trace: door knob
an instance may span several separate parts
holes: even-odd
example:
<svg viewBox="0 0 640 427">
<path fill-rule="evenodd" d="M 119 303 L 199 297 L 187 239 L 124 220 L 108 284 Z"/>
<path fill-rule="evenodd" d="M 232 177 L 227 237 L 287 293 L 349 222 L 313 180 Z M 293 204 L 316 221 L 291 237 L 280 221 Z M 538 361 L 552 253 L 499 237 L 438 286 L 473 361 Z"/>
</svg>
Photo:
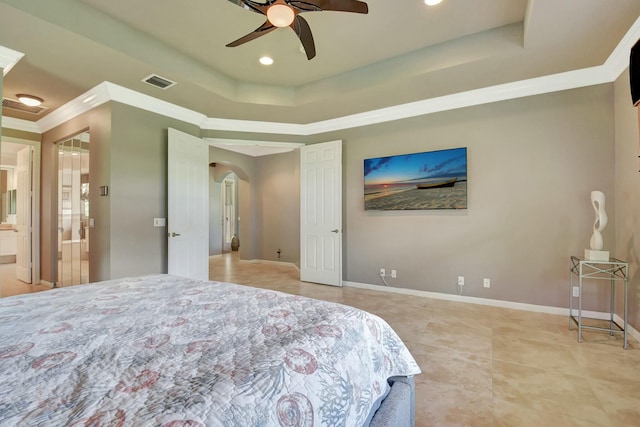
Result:
<svg viewBox="0 0 640 427">
<path fill-rule="evenodd" d="M 171 237 L 173 237 L 180 236 L 181 234 L 173 232 L 171 233 Z"/>
<path fill-rule="evenodd" d="M 340 231 L 337 229 L 335 229 L 330 231 L 333 233 L 337 233 Z"/>
</svg>

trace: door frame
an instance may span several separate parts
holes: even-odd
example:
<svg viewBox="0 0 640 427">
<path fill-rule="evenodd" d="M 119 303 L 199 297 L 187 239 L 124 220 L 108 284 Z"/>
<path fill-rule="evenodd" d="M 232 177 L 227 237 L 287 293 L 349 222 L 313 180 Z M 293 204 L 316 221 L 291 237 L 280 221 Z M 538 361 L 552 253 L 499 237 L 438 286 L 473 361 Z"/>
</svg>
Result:
<svg viewBox="0 0 640 427">
<path fill-rule="evenodd" d="M 41 181 L 41 141 L 36 141 L 2 135 L 2 141 L 29 146 L 33 147 L 33 157 L 31 165 L 32 186 L 31 209 L 31 270 L 32 284 L 41 284 L 40 269 L 40 257 L 41 235 L 40 227 L 41 207 L 40 203 Z"/>
</svg>

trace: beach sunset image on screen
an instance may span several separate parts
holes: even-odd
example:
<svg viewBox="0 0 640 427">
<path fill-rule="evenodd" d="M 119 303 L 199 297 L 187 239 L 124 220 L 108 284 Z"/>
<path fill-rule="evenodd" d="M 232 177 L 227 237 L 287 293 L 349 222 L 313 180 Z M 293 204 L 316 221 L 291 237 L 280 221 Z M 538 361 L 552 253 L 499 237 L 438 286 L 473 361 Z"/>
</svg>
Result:
<svg viewBox="0 0 640 427">
<path fill-rule="evenodd" d="M 460 148 L 373 158 L 364 160 L 364 204 L 365 210 L 418 210 L 441 209 L 467 209 L 467 148 Z"/>
</svg>

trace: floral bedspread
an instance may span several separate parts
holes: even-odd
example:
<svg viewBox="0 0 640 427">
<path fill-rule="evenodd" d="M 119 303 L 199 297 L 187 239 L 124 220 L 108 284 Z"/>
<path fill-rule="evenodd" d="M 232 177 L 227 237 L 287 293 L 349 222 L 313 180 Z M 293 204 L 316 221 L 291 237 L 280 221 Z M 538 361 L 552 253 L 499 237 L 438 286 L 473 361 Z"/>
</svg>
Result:
<svg viewBox="0 0 640 427">
<path fill-rule="evenodd" d="M 0 299 L 0 425 L 5 426 L 99 426 L 359 426 L 366 422 L 373 405 L 386 391 L 389 376 L 419 374 L 419 367 L 394 331 L 381 318 L 351 307 L 278 292 L 225 283 L 191 280 L 165 275 L 153 275 L 90 284 Z"/>
</svg>

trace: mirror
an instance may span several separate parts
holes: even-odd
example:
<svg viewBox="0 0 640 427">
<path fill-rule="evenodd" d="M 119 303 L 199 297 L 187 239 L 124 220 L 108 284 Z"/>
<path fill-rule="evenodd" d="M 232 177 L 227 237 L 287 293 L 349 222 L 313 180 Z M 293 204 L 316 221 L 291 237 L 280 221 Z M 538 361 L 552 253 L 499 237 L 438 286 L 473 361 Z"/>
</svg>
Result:
<svg viewBox="0 0 640 427">
<path fill-rule="evenodd" d="M 16 215 L 16 189 L 12 188 L 14 185 L 14 167 L 2 166 L 0 169 L 0 188 L 1 202 L 0 223 L 13 223 L 15 219 L 9 215 Z"/>
</svg>

